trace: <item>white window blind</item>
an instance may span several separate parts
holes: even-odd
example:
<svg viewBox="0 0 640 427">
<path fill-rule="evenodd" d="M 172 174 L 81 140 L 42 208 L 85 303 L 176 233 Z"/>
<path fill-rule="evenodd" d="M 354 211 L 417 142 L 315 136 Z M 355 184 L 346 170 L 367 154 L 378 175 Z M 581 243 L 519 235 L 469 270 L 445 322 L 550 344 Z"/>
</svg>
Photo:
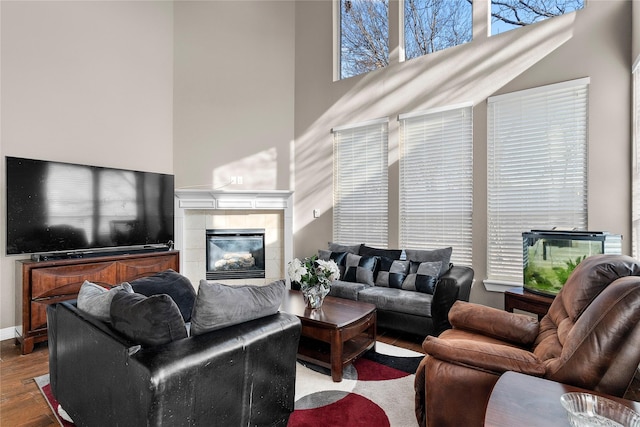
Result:
<svg viewBox="0 0 640 427">
<path fill-rule="evenodd" d="M 636 258 L 640 257 L 640 156 L 640 63 L 640 58 L 637 59 L 633 74 L 633 159 L 632 182 L 632 255 Z"/>
<path fill-rule="evenodd" d="M 388 244 L 388 121 L 384 119 L 365 123 L 360 125 L 348 126 L 333 129 L 334 143 L 334 180 L 333 241 L 345 244 L 365 243 L 373 246 L 386 248 Z"/>
<path fill-rule="evenodd" d="M 452 262 L 471 266 L 472 258 L 473 164 L 472 141 L 472 106 L 461 106 L 441 110 L 400 116 L 400 190 L 399 194 L 400 214 L 400 247 L 422 249 L 434 249 L 453 246 Z"/>
<path fill-rule="evenodd" d="M 487 273 L 489 281 L 500 281 L 522 286 L 522 257 L 523 253 L 522 232 L 534 229 L 550 229 L 554 227 L 583 230 L 587 229 L 587 157 L 588 79 L 581 79 L 493 97 L 488 99 L 488 234 Z"/>
</svg>

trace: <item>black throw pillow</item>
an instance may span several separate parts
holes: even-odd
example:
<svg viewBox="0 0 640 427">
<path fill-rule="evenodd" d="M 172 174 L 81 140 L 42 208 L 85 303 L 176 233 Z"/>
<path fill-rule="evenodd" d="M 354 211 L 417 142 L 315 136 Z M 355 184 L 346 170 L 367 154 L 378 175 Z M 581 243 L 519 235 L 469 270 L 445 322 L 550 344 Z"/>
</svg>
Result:
<svg viewBox="0 0 640 427">
<path fill-rule="evenodd" d="M 185 322 L 190 321 L 191 315 L 196 297 L 196 293 L 194 288 L 189 279 L 176 271 L 169 269 L 150 276 L 140 278 L 129 282 L 134 292 L 147 296 L 151 296 L 159 294 L 166 294 L 170 296 L 177 305 Z"/>
<path fill-rule="evenodd" d="M 168 295 L 164 294 L 154 295 L 150 297 L 135 293 L 117 292 L 113 297 L 110 309 L 110 315 L 113 328 L 135 343 L 145 346 L 154 346 L 168 343 L 178 339 L 187 337 L 186 327 L 180 312 L 174 300 Z"/>
<path fill-rule="evenodd" d="M 384 257 L 389 258 L 393 260 L 400 260 L 402 253 L 402 249 L 386 249 L 370 247 L 365 245 L 361 245 L 359 251 L 359 255 L 374 256 Z"/>
</svg>

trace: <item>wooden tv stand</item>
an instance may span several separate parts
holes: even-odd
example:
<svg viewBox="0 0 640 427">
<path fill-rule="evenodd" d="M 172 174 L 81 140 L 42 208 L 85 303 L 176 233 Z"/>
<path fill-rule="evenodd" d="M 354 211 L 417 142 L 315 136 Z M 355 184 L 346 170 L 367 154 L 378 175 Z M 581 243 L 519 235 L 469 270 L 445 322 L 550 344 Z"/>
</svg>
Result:
<svg viewBox="0 0 640 427">
<path fill-rule="evenodd" d="M 77 298 L 79 290 L 85 280 L 107 287 L 114 286 L 125 281 L 129 281 L 169 269 L 179 271 L 179 251 L 162 251 L 147 253 L 118 255 L 45 261 L 17 260 L 15 277 L 16 283 L 16 344 L 21 345 L 22 354 L 32 353 L 35 343 L 47 340 L 47 328 L 46 309 L 47 305 L 66 300 Z"/>
</svg>

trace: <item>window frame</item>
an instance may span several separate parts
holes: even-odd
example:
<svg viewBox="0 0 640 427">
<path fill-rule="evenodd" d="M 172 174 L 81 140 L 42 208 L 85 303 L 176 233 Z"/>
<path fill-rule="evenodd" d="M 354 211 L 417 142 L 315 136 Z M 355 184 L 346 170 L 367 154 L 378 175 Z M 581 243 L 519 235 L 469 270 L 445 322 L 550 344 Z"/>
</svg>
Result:
<svg viewBox="0 0 640 427">
<path fill-rule="evenodd" d="M 632 117 L 633 124 L 632 137 L 632 193 L 632 239 L 631 243 L 632 247 L 632 256 L 636 258 L 640 257 L 640 55 L 636 60 L 632 68 Z"/>
</svg>

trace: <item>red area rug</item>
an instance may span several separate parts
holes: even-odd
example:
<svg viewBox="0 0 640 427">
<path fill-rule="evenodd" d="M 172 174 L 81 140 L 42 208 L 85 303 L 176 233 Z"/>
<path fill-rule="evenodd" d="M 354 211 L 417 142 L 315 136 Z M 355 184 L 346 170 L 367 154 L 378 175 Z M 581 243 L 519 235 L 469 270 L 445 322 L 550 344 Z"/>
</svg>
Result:
<svg viewBox="0 0 640 427">
<path fill-rule="evenodd" d="M 321 426 L 344 427 L 406 427 L 417 426 L 414 410 L 414 374 L 422 356 L 418 353 L 377 342 L 375 352 L 371 351 L 352 365 L 345 368 L 343 380 L 337 383 L 333 382 L 327 369 L 308 364 L 298 363 L 296 373 L 296 385 L 295 408 L 289 420 L 288 427 L 316 427 Z M 62 427 L 73 427 L 73 424 L 64 420 L 64 413 L 51 393 L 48 374 L 34 379 Z"/>
</svg>

